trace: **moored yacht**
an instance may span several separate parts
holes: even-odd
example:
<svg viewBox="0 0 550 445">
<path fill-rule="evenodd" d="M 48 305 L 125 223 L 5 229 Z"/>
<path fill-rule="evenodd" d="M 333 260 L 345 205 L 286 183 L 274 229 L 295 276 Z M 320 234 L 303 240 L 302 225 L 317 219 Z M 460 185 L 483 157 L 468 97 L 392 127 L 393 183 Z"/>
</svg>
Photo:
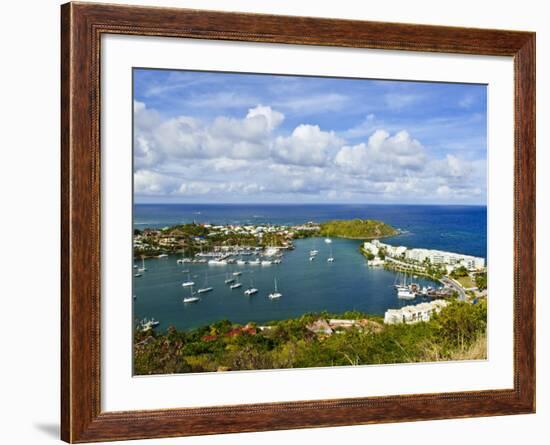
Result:
<svg viewBox="0 0 550 445">
<path fill-rule="evenodd" d="M 228 265 L 227 260 L 211 259 L 213 260 L 209 260 L 208 263 L 210 265 Z"/>
<path fill-rule="evenodd" d="M 140 268 L 138 268 L 138 272 L 143 272 L 147 270 L 145 267 L 144 261 L 144 257 L 142 257 L 142 267 Z"/>
<path fill-rule="evenodd" d="M 397 297 L 400 299 L 414 299 L 416 296 L 416 284 L 415 286 L 409 285 L 407 285 L 407 275 L 406 272 L 403 276 L 403 280 L 401 284 L 395 285 L 397 292 Z"/>
<path fill-rule="evenodd" d="M 195 294 L 192 287 L 190 287 L 189 290 L 189 297 L 185 297 L 183 300 L 184 303 L 195 303 L 201 300 L 200 299 L 200 298 L 195 296 Z"/>
<path fill-rule="evenodd" d="M 191 280 L 190 275 L 189 273 L 187 281 L 183 282 L 182 285 L 184 287 L 190 287 L 194 286 L 195 282 Z"/>
<path fill-rule="evenodd" d="M 253 281 L 251 277 L 250 282 L 250 286 L 244 291 L 244 295 L 250 296 L 251 295 L 256 294 L 258 291 L 258 289 L 253 286 Z"/>
<path fill-rule="evenodd" d="M 414 299 L 416 296 L 416 294 L 409 289 L 407 288 L 399 288 L 397 294 L 398 298 L 403 299 Z"/>
<path fill-rule="evenodd" d="M 279 292 L 277 286 L 277 280 L 275 277 L 274 282 L 274 291 L 268 295 L 268 298 L 271 299 L 279 299 L 281 296 L 282 298 L 282 293 Z"/>
<path fill-rule="evenodd" d="M 330 249 L 330 255 L 327 259 L 327 262 L 334 262 L 335 259 L 334 259 L 332 251 L 332 246 Z"/>
<path fill-rule="evenodd" d="M 201 300 L 200 299 L 199 297 L 187 297 L 183 299 L 184 304 L 185 303 L 195 303 Z"/>
<path fill-rule="evenodd" d="M 197 292 L 198 294 L 205 293 L 212 291 L 213 291 L 213 287 L 208 286 L 208 274 L 206 270 L 205 272 L 205 277 L 204 286 L 201 288 L 197 290 Z"/>
</svg>

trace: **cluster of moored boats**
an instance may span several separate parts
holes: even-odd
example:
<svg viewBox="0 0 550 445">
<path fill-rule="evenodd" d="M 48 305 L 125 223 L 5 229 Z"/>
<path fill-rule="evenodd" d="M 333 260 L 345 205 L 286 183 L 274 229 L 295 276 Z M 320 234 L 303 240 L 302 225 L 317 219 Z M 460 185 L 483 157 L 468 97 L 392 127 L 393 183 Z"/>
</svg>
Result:
<svg viewBox="0 0 550 445">
<path fill-rule="evenodd" d="M 410 282 L 407 282 L 407 274 L 403 274 L 403 280 L 399 283 L 395 283 L 394 285 L 399 299 L 413 299 L 417 297 L 425 296 L 429 296 L 433 295 L 436 291 L 435 287 L 427 286 L 420 286 L 418 283 L 412 282 L 412 278 L 416 278 L 416 276 L 412 277 Z M 396 278 L 397 281 L 397 275 Z"/>
<path fill-rule="evenodd" d="M 197 253 L 194 258 L 181 258 L 177 260 L 177 264 L 196 263 L 200 263 L 215 266 L 222 266 L 234 264 L 241 265 L 260 265 L 265 266 L 275 264 L 281 264 L 283 256 L 278 247 L 269 247 L 262 254 L 262 248 L 257 248 L 251 248 L 222 253 L 218 252 L 201 253 Z M 255 259 L 249 260 L 242 259 L 243 257 L 255 255 Z"/>
<path fill-rule="evenodd" d="M 205 271 L 205 278 L 203 286 L 194 291 L 195 283 L 194 281 L 192 281 L 188 271 L 188 279 L 182 283 L 182 287 L 189 288 L 189 296 L 184 298 L 183 302 L 187 304 L 190 303 L 198 303 L 201 299 L 199 295 L 208 293 L 214 291 L 213 287 L 208 285 L 208 271 Z M 226 285 L 232 290 L 241 288 L 243 284 L 239 281 L 239 277 L 243 274 L 239 271 L 235 271 L 231 275 L 227 274 L 223 284 Z M 252 277 L 250 280 L 250 285 L 243 291 L 244 295 L 249 296 L 254 295 L 260 291 L 253 285 Z M 274 282 L 274 291 L 267 295 L 269 299 L 277 299 L 283 296 L 277 289 L 277 280 L 275 277 Z"/>
<path fill-rule="evenodd" d="M 309 251 L 309 261 L 315 261 L 319 252 L 318 250 L 314 249 Z M 330 246 L 330 251 L 329 256 L 328 256 L 326 261 L 330 263 L 335 261 L 335 259 L 332 252 L 332 246 Z M 332 241 L 330 238 L 326 238 L 324 242 L 330 245 L 331 245 Z"/>
<path fill-rule="evenodd" d="M 243 251 L 220 254 L 215 253 L 203 254 L 197 254 L 196 258 L 181 258 L 176 260 L 177 264 L 198 263 L 202 263 L 214 266 L 222 266 L 234 264 L 239 265 L 255 265 L 266 266 L 274 264 L 276 265 L 282 263 L 283 254 L 276 249 L 268 249 L 267 254 L 261 255 L 255 251 Z M 189 289 L 189 295 L 183 298 L 183 303 L 187 304 L 194 303 L 198 303 L 201 299 L 201 295 L 214 291 L 214 287 L 208 284 L 208 270 L 206 270 L 203 285 L 195 290 L 196 283 L 192 279 L 189 270 L 183 270 L 187 275 L 187 279 L 182 283 L 182 287 Z M 232 290 L 242 288 L 243 284 L 239 278 L 242 274 L 239 270 L 231 273 L 227 273 L 223 284 L 227 286 Z M 153 319 L 144 319 L 139 322 L 138 328 L 143 331 L 147 331 L 157 326 L 159 322 Z M 275 300 L 280 298 L 284 295 L 278 290 L 277 278 L 274 278 L 274 290 L 267 295 L 268 299 Z M 258 293 L 259 289 L 254 286 L 253 281 L 251 277 L 249 286 L 244 290 L 243 294 L 247 296 L 252 296 Z M 134 265 L 137 270 L 134 275 L 136 278 L 141 277 L 146 270 L 143 257 L 141 267 Z M 309 260 L 314 261 L 319 253 L 315 248 L 309 251 Z M 334 262 L 334 257 L 332 253 L 332 246 L 330 246 L 330 253 L 326 260 L 329 263 Z M 257 255 L 255 259 L 249 260 L 244 260 L 242 256 L 248 256 L 251 255 Z M 330 245 L 333 241 L 329 238 L 325 238 L 325 243 Z M 236 253 L 239 257 L 235 258 Z M 134 294 L 133 299 L 137 298 Z"/>
</svg>

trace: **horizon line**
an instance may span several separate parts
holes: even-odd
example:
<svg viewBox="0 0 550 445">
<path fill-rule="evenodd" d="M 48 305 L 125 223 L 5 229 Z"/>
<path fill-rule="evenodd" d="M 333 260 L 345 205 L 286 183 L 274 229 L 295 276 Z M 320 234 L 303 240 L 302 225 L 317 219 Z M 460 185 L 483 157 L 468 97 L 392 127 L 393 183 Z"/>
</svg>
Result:
<svg viewBox="0 0 550 445">
<path fill-rule="evenodd" d="M 317 202 L 291 203 L 279 202 L 275 203 L 255 202 L 221 202 L 217 203 L 207 202 L 133 202 L 134 205 L 287 205 L 291 206 L 310 205 L 369 205 L 392 206 L 462 206 L 483 207 L 487 207 L 487 204 L 460 204 L 432 203 L 417 204 L 411 203 L 345 203 L 325 202 L 321 203 Z"/>
</svg>

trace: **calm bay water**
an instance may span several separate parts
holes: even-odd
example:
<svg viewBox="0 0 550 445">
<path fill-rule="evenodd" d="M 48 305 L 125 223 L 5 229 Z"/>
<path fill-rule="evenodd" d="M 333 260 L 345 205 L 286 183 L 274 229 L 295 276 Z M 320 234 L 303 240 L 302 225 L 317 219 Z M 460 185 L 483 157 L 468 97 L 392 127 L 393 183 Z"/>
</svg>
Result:
<svg viewBox="0 0 550 445">
<path fill-rule="evenodd" d="M 330 248 L 320 237 L 295 241 L 295 250 L 286 252 L 282 264 L 267 266 L 210 266 L 206 264 L 176 264 L 176 256 L 146 260 L 147 270 L 141 278 L 134 278 L 134 318 L 153 317 L 161 321 L 162 330 L 172 325 L 180 329 L 190 329 L 223 319 L 244 324 L 249 321 L 263 322 L 300 316 L 305 313 L 320 311 L 339 312 L 355 310 L 382 315 L 386 309 L 399 307 L 411 303 L 397 299 L 393 286 L 397 275 L 390 271 L 368 268 L 358 249 L 360 241 L 355 240 L 333 239 L 332 247 L 335 263 L 326 263 Z M 384 241 L 393 244 L 446 250 L 486 257 L 486 208 L 474 206 L 299 205 L 136 205 L 134 211 L 134 224 L 136 228 L 161 227 L 192 221 L 220 224 L 295 224 L 333 219 L 370 218 L 384 221 L 407 232 Z M 189 295 L 189 290 L 180 285 L 188 278 L 187 270 L 199 288 L 204 286 L 206 278 L 214 290 L 202 296 L 198 304 L 183 304 L 182 299 Z M 224 283 L 227 274 L 240 270 L 243 288 L 232 290 Z M 283 297 L 277 301 L 266 298 L 273 289 L 275 276 Z M 249 298 L 242 293 L 251 282 L 260 292 Z M 308 252 L 314 248 L 320 251 L 317 260 L 310 262 Z M 414 280 L 429 286 L 432 282 L 419 278 Z"/>
</svg>

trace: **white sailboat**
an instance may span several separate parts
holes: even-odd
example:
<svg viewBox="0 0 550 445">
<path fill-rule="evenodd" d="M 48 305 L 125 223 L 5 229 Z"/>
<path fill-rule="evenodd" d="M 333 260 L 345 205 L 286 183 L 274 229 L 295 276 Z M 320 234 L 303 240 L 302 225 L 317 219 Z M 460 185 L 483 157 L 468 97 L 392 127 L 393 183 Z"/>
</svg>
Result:
<svg viewBox="0 0 550 445">
<path fill-rule="evenodd" d="M 200 299 L 200 298 L 195 296 L 195 293 L 193 292 L 193 288 L 192 286 L 188 289 L 190 289 L 190 293 L 189 297 L 184 297 L 183 302 L 184 303 L 195 303 L 201 300 Z"/>
<path fill-rule="evenodd" d="M 208 261 L 209 266 L 210 265 L 221 265 L 223 266 L 228 264 L 227 260 L 217 259 L 212 259 Z"/>
<path fill-rule="evenodd" d="M 330 247 L 330 255 L 327 259 L 327 262 L 334 262 L 335 259 L 334 259 L 332 251 L 332 247 Z"/>
<path fill-rule="evenodd" d="M 253 286 L 253 282 L 251 277 L 250 281 L 250 285 L 249 288 L 247 288 L 244 292 L 245 295 L 249 296 L 257 293 L 258 291 L 258 289 L 254 287 Z"/>
<path fill-rule="evenodd" d="M 205 278 L 204 285 L 203 287 L 198 289 L 197 292 L 198 294 L 205 293 L 212 291 L 213 291 L 213 287 L 208 286 L 208 273 L 209 272 L 205 271 Z"/>
<path fill-rule="evenodd" d="M 237 282 L 235 283 L 234 283 L 230 285 L 230 289 L 236 289 L 241 287 L 242 285 L 241 283 Z"/>
<path fill-rule="evenodd" d="M 138 272 L 143 272 L 147 270 L 145 267 L 144 261 L 144 257 L 142 257 L 142 267 L 140 268 L 138 268 Z"/>
<path fill-rule="evenodd" d="M 226 279 L 224 281 L 225 284 L 230 284 L 234 282 L 235 282 L 235 278 L 229 277 L 227 273 L 226 275 Z"/>
<path fill-rule="evenodd" d="M 316 242 L 314 238 L 313 243 L 313 249 L 309 251 L 310 257 L 313 257 L 317 255 L 318 254 L 318 250 L 316 248 Z"/>
<path fill-rule="evenodd" d="M 198 297 L 187 297 L 183 299 L 183 302 L 187 304 L 188 303 L 195 303 L 200 301 L 200 298 Z"/>
<path fill-rule="evenodd" d="M 187 281 L 183 282 L 182 285 L 184 287 L 190 287 L 194 286 L 195 282 L 191 280 L 190 275 L 188 272 L 188 277 Z"/>
<path fill-rule="evenodd" d="M 282 293 L 279 292 L 277 286 L 277 280 L 278 279 L 274 278 L 274 292 L 270 293 L 268 296 L 269 299 L 279 299 L 281 296 L 282 298 Z"/>
<path fill-rule="evenodd" d="M 397 291 L 397 295 L 399 299 L 414 299 L 416 296 L 415 292 L 412 291 L 411 287 L 407 285 L 407 275 L 408 274 L 404 273 L 404 278 L 402 284 L 396 286 Z"/>
</svg>

